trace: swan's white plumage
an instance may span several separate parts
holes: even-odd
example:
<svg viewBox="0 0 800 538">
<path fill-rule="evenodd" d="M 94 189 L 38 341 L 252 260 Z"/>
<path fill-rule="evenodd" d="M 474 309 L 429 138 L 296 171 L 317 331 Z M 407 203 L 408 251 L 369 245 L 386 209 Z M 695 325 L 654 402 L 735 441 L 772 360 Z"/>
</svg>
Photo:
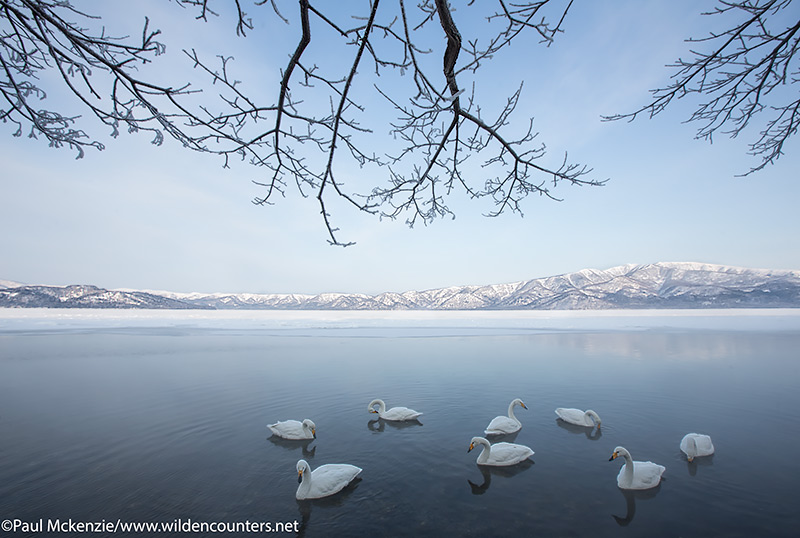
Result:
<svg viewBox="0 0 800 538">
<path fill-rule="evenodd" d="M 301 459 L 297 464 L 298 477 L 300 484 L 296 492 L 296 498 L 299 500 L 320 498 L 332 495 L 342 490 L 349 484 L 361 473 L 362 469 L 351 464 L 328 464 L 320 466 L 312 471 L 310 466 L 306 461 Z"/>
<path fill-rule="evenodd" d="M 688 461 L 692 462 L 695 457 L 707 456 L 714 453 L 714 447 L 710 436 L 704 434 L 690 433 L 683 437 L 680 443 L 680 450 L 686 454 Z"/>
<path fill-rule="evenodd" d="M 273 434 L 285 439 L 296 440 L 314 439 L 315 435 L 316 427 L 313 421 L 305 418 L 302 422 L 295 420 L 280 421 L 276 423 L 267 425 Z"/>
<path fill-rule="evenodd" d="M 484 432 L 487 435 L 498 435 L 515 433 L 521 429 L 521 423 L 514 414 L 513 409 L 517 404 L 527 410 L 527 406 L 521 401 L 523 400 L 516 398 L 509 405 L 508 412 L 508 416 L 496 416 L 488 425 Z"/>
<path fill-rule="evenodd" d="M 624 447 L 617 446 L 609 459 L 609 461 L 621 456 L 625 459 L 625 463 L 621 468 L 617 478 L 618 487 L 622 489 L 633 489 L 637 490 L 654 488 L 658 485 L 665 470 L 664 466 L 649 461 L 645 462 L 638 461 L 634 462 L 630 454 Z"/>
<path fill-rule="evenodd" d="M 592 427 L 601 425 L 600 417 L 592 410 L 588 410 L 584 411 L 579 409 L 571 408 L 557 408 L 555 412 L 559 418 L 571 424 L 582 426 Z"/>
<path fill-rule="evenodd" d="M 407 407 L 394 407 L 387 410 L 384 401 L 380 399 L 374 399 L 369 403 L 368 408 L 369 412 L 378 414 L 379 417 L 385 420 L 392 421 L 405 421 L 414 420 L 423 414 Z M 378 410 L 373 409 L 376 404 L 378 406 Z"/>
<path fill-rule="evenodd" d="M 497 466 L 508 466 L 517 464 L 527 459 L 535 453 L 529 446 L 512 443 L 503 442 L 492 444 L 486 439 L 482 437 L 473 437 L 469 447 L 468 452 L 480 444 L 483 448 L 477 459 L 478 465 Z"/>
</svg>

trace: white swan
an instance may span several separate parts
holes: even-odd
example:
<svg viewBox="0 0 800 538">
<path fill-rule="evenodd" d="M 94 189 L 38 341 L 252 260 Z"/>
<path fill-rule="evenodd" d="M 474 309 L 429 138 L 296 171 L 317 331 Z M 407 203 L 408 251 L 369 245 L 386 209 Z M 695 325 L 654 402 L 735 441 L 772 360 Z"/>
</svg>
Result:
<svg viewBox="0 0 800 538">
<path fill-rule="evenodd" d="M 497 416 L 488 425 L 484 432 L 487 435 L 498 435 L 514 433 L 521 429 L 521 423 L 514 414 L 513 410 L 514 406 L 519 405 L 525 409 L 528 409 L 521 399 L 517 398 L 510 403 L 508 409 L 508 416 Z"/>
<path fill-rule="evenodd" d="M 631 455 L 624 447 L 617 446 L 608 461 L 612 461 L 621 455 L 625 460 L 625 464 L 621 468 L 617 478 L 618 487 L 622 489 L 633 489 L 637 490 L 654 488 L 658 485 L 665 470 L 664 466 L 647 461 L 648 462 L 633 461 Z"/>
<path fill-rule="evenodd" d="M 534 454 L 533 450 L 527 446 L 518 444 L 503 442 L 492 444 L 485 438 L 481 437 L 473 437 L 469 446 L 468 453 L 478 445 L 482 445 L 483 449 L 477 459 L 477 464 L 491 466 L 508 466 L 517 464 L 527 459 Z"/>
<path fill-rule="evenodd" d="M 558 417 L 568 423 L 581 426 L 593 427 L 595 426 L 600 427 L 602 421 L 595 411 L 589 410 L 584 411 L 579 409 L 571 408 L 557 408 L 555 411 Z"/>
<path fill-rule="evenodd" d="M 368 408 L 369 412 L 378 414 L 379 417 L 385 420 L 392 421 L 407 421 L 416 419 L 423 414 L 407 407 L 394 407 L 387 410 L 384 401 L 380 399 L 374 399 L 369 403 Z M 373 409 L 376 404 L 378 406 L 378 410 Z"/>
<path fill-rule="evenodd" d="M 315 433 L 316 429 L 314 422 L 309 419 L 304 419 L 302 422 L 295 420 L 280 421 L 276 423 L 268 425 L 267 426 L 274 434 L 284 439 L 297 440 L 301 440 L 312 439 L 316 437 Z"/>
<path fill-rule="evenodd" d="M 328 496 L 341 491 L 361 473 L 362 468 L 346 463 L 330 463 L 326 465 L 322 465 L 313 470 L 306 460 L 298 460 L 297 465 L 297 480 L 300 484 L 295 495 L 298 500 L 309 499 L 317 499 Z"/>
<path fill-rule="evenodd" d="M 683 437 L 680 443 L 680 450 L 685 453 L 689 462 L 692 462 L 695 457 L 707 456 L 714 453 L 714 447 L 710 436 L 704 434 L 690 433 Z"/>
<path fill-rule="evenodd" d="M 308 463 L 302 459 L 297 462 L 298 481 L 299 485 L 296 492 L 296 499 L 300 500 L 321 498 L 332 495 L 340 491 L 350 483 L 361 473 L 362 469 L 351 464 L 329 464 L 323 465 L 312 471 Z"/>
</svg>

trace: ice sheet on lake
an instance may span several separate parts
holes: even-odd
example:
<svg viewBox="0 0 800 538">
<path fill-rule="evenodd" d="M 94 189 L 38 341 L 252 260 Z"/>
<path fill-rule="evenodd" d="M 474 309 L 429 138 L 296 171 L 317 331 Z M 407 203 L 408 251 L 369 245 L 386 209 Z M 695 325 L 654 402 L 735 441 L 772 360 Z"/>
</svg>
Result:
<svg viewBox="0 0 800 538">
<path fill-rule="evenodd" d="M 436 336 L 486 334 L 523 334 L 566 331 L 585 332 L 608 331 L 671 330 L 774 331 L 800 331 L 800 309 L 654 310 L 562 311 L 352 311 L 156 310 L 36 309 L 0 309 L 0 333 L 111 331 L 138 332 L 247 331 L 300 335 L 392 336 Z"/>
</svg>

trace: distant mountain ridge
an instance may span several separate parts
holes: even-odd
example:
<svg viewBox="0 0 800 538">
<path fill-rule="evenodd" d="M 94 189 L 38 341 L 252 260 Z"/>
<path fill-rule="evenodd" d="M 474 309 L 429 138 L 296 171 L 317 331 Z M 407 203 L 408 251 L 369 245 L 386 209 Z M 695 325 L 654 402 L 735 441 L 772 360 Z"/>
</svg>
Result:
<svg viewBox="0 0 800 538">
<path fill-rule="evenodd" d="M 388 292 L 375 295 L 334 293 L 314 295 L 290 294 L 214 294 L 129 290 L 107 290 L 93 286 L 6 286 L 9 282 L 0 280 L 0 307 L 102 308 L 216 309 L 325 310 L 570 310 L 696 308 L 800 308 L 800 271 L 754 269 L 689 262 L 663 262 L 643 265 L 629 264 L 604 270 L 586 269 L 577 272 L 513 283 L 482 286 L 463 286 L 400 293 Z"/>
<path fill-rule="evenodd" d="M 8 287 L 0 290 L 0 307 L 59 308 L 99 308 L 122 309 L 128 308 L 157 309 L 211 309 L 211 307 L 195 305 L 182 301 L 145 292 L 108 290 L 89 285 L 72 285 L 63 287 L 51 286 L 28 286 Z"/>
</svg>

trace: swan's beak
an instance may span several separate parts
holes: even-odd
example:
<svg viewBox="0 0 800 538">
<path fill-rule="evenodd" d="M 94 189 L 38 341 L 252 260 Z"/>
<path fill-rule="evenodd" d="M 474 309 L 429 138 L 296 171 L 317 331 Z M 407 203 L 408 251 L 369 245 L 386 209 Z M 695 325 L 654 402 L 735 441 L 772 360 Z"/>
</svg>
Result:
<svg viewBox="0 0 800 538">
<path fill-rule="evenodd" d="M 298 472 L 298 483 L 302 483 L 302 479 L 303 471 L 301 470 L 299 471 Z"/>
<path fill-rule="evenodd" d="M 315 439 L 316 437 L 316 433 L 314 428 L 311 429 L 312 433 L 312 435 Z"/>
<path fill-rule="evenodd" d="M 374 409 L 370 409 L 369 412 L 372 413 L 379 414 L 377 413 L 379 412 Z"/>
<path fill-rule="evenodd" d="M 474 447 L 474 443 L 470 443 L 468 450 L 469 453 Z"/>
<path fill-rule="evenodd" d="M 528 409 L 526 405 L 525 404 L 521 402 L 521 406 L 525 409 L 527 410 Z"/>
<path fill-rule="evenodd" d="M 619 456 L 619 453 L 617 452 L 613 452 L 611 456 L 608 461 L 611 461 L 615 459 Z"/>
</svg>

